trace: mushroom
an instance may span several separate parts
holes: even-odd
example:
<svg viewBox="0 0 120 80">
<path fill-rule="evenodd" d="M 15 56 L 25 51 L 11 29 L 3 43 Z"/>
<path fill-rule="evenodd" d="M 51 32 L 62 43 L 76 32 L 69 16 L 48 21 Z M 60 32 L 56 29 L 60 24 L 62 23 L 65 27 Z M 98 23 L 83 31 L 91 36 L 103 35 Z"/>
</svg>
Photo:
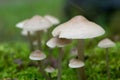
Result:
<svg viewBox="0 0 120 80">
<path fill-rule="evenodd" d="M 56 70 L 51 66 L 47 66 L 45 69 L 45 72 L 47 72 L 49 76 L 50 80 L 52 80 L 51 73 L 52 73 Z"/>
<path fill-rule="evenodd" d="M 109 52 L 108 48 L 116 46 L 115 45 L 115 43 L 109 39 L 107 38 L 106 38 L 102 40 L 98 43 L 98 47 L 102 48 L 106 48 L 106 63 L 107 67 L 106 65 L 107 69 L 107 74 L 108 80 L 110 80 L 110 74 L 109 61 L 109 56 L 108 52 Z"/>
<path fill-rule="evenodd" d="M 48 47 L 52 48 L 59 47 L 63 47 L 68 44 L 71 43 L 71 40 L 67 39 L 54 37 L 55 38 L 52 38 L 46 43 Z"/>
<path fill-rule="evenodd" d="M 114 47 L 115 45 L 115 43 L 108 38 L 106 38 L 102 40 L 98 43 L 98 46 L 101 48 L 106 48 L 106 49 L 110 47 Z"/>
<path fill-rule="evenodd" d="M 53 73 L 55 70 L 53 67 L 49 66 L 48 65 L 45 69 L 45 71 L 49 73 Z"/>
<path fill-rule="evenodd" d="M 42 52 L 40 50 L 36 50 L 30 54 L 29 58 L 32 60 L 42 60 L 46 58 L 46 55 Z"/>
<path fill-rule="evenodd" d="M 38 15 L 36 15 L 32 17 L 29 21 L 25 22 L 24 26 L 24 30 L 31 31 L 32 31 L 36 32 L 38 40 L 37 39 L 38 43 L 38 47 L 40 51 L 41 47 L 40 35 L 42 31 L 47 29 L 51 27 L 52 25 L 52 23 L 46 19 Z M 29 33 L 29 32 L 28 31 L 28 33 Z"/>
<path fill-rule="evenodd" d="M 42 74 L 46 79 L 46 80 L 50 80 L 46 73 L 45 74 L 44 67 L 41 61 L 45 59 L 46 57 L 46 56 L 43 52 L 39 50 L 36 50 L 32 52 L 29 57 L 31 60 L 35 60 L 39 61 L 40 66 L 40 70 Z"/>
<path fill-rule="evenodd" d="M 45 15 L 44 18 L 48 20 L 54 25 L 56 25 L 60 23 L 60 22 L 56 17 L 49 15 Z"/>
<path fill-rule="evenodd" d="M 72 68 L 79 68 L 84 66 L 85 65 L 84 62 L 81 61 L 77 59 L 71 59 L 69 63 L 69 67 Z"/>
<path fill-rule="evenodd" d="M 58 36 L 59 38 L 74 39 L 78 39 L 78 59 L 82 61 L 84 61 L 84 46 L 83 42 L 84 43 L 83 39 L 93 38 L 99 36 L 103 35 L 105 33 L 104 29 L 100 27 L 100 26 L 95 23 L 88 20 L 84 17 L 80 15 L 73 17 L 72 19 L 62 24 L 55 28 L 52 32 L 52 34 L 54 37 Z M 81 69 L 80 67 L 80 72 L 81 78 L 82 80 L 86 80 L 84 68 L 83 66 Z"/>
<path fill-rule="evenodd" d="M 46 42 L 47 46 L 51 48 L 60 47 L 59 49 L 58 60 L 58 73 L 57 80 L 61 80 L 62 72 L 62 60 L 63 52 L 63 48 L 61 47 L 63 47 L 71 42 L 71 40 L 66 39 L 62 38 L 58 38 L 57 37 L 50 39 L 47 43 Z"/>
<path fill-rule="evenodd" d="M 24 29 L 30 31 L 38 31 L 46 29 L 51 27 L 52 26 L 51 22 L 46 19 L 45 19 L 42 17 L 38 15 L 33 16 L 29 21 L 28 21 L 24 23 Z"/>
</svg>

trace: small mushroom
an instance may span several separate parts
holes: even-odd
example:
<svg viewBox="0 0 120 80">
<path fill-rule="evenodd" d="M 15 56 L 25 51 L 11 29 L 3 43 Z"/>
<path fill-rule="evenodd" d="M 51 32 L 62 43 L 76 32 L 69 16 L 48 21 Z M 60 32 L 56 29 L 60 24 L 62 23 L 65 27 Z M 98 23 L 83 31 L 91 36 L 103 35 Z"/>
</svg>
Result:
<svg viewBox="0 0 120 80">
<path fill-rule="evenodd" d="M 46 58 L 46 55 L 42 52 L 40 50 L 36 50 L 32 52 L 29 57 L 31 60 L 42 60 Z"/>
<path fill-rule="evenodd" d="M 43 61 L 46 57 L 46 56 L 43 52 L 39 50 L 36 50 L 32 52 L 29 57 L 31 60 L 37 60 L 38 61 L 40 66 L 38 67 L 40 67 L 40 71 L 42 74 L 46 79 L 46 80 L 50 80 L 46 73 L 45 74 L 44 68 L 44 64 L 42 63 L 42 59 Z"/>
<path fill-rule="evenodd" d="M 55 70 L 53 67 L 49 66 L 45 68 L 45 71 L 48 73 L 53 73 Z"/>
<path fill-rule="evenodd" d="M 106 48 L 106 63 L 107 67 L 106 65 L 107 69 L 107 74 L 108 80 L 110 80 L 110 74 L 109 61 L 109 56 L 108 52 L 109 52 L 108 48 L 116 46 L 115 45 L 115 43 L 109 39 L 107 38 L 106 38 L 102 40 L 98 43 L 98 47 L 102 48 Z"/>
<path fill-rule="evenodd" d="M 45 72 L 47 72 L 49 76 L 50 80 L 52 80 L 51 72 L 52 74 L 55 70 L 52 66 L 48 66 L 45 68 Z"/>
<path fill-rule="evenodd" d="M 56 37 L 52 38 L 46 43 L 48 47 L 52 48 L 59 47 L 63 47 L 68 44 L 72 42 L 71 41 L 70 39 L 59 38 Z"/>
<path fill-rule="evenodd" d="M 98 43 L 98 47 L 104 48 L 108 48 L 116 46 L 115 45 L 115 43 L 109 39 L 107 38 L 106 38 L 102 40 Z"/>
<path fill-rule="evenodd" d="M 57 80 L 61 80 L 62 72 L 62 65 L 63 51 L 63 47 L 68 44 L 71 43 L 71 40 L 66 39 L 62 38 L 58 38 L 57 37 L 50 39 L 47 43 L 46 42 L 47 46 L 51 48 L 60 47 L 59 49 L 58 60 L 58 73 Z"/>
<path fill-rule="evenodd" d="M 79 68 L 84 66 L 85 65 L 84 62 L 81 61 L 77 59 L 71 59 L 69 63 L 69 67 L 72 68 Z"/>
</svg>

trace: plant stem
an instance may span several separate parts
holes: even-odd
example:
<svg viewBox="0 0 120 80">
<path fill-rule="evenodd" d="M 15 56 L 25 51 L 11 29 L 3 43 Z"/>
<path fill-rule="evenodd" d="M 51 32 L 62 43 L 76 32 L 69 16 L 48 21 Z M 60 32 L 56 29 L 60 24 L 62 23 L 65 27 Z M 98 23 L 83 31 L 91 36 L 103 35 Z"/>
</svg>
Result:
<svg viewBox="0 0 120 80">
<path fill-rule="evenodd" d="M 48 77 L 45 71 L 44 72 L 44 67 L 42 62 L 40 61 L 39 60 L 40 67 L 40 71 L 42 74 L 46 79 L 47 80 L 51 80 L 49 77 L 49 75 Z"/>
<path fill-rule="evenodd" d="M 108 52 L 108 48 L 106 48 L 106 62 L 107 74 L 108 80 L 110 80 L 110 74 L 109 61 L 109 57 Z"/>
<path fill-rule="evenodd" d="M 83 39 L 79 39 L 78 42 L 78 47 L 77 45 L 78 51 L 78 59 L 84 62 L 84 40 Z M 76 73 L 78 73 L 78 80 L 80 80 L 79 77 L 80 76 L 81 76 L 81 80 L 86 80 L 85 69 L 86 68 L 82 67 L 77 69 L 80 71 Z"/>
<path fill-rule="evenodd" d="M 30 51 L 33 51 L 34 50 L 32 40 L 30 33 L 30 31 L 28 31 L 27 34 L 29 40 L 30 46 Z"/>
<path fill-rule="evenodd" d="M 36 34 L 37 32 L 37 37 L 38 45 L 38 49 L 41 50 L 41 38 L 40 37 L 41 33 L 40 35 L 41 31 L 37 31 Z"/>
<path fill-rule="evenodd" d="M 62 48 L 59 48 L 59 52 L 60 52 L 58 56 L 58 73 L 57 80 L 61 80 L 62 74 L 62 62 L 63 50 Z"/>
</svg>

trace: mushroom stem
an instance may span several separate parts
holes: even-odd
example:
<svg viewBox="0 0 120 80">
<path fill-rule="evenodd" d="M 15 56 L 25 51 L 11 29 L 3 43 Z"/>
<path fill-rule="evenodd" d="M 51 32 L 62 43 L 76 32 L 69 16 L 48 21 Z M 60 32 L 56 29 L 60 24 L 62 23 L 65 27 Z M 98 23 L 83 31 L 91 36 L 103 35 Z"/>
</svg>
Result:
<svg viewBox="0 0 120 80">
<path fill-rule="evenodd" d="M 59 52 L 58 59 L 58 73 L 57 80 L 61 80 L 62 74 L 62 62 L 63 50 L 62 48 L 59 48 Z"/>
<path fill-rule="evenodd" d="M 34 50 L 32 42 L 32 37 L 31 39 L 30 31 L 28 31 L 27 34 L 29 40 L 30 46 L 30 50 L 33 51 Z"/>
<path fill-rule="evenodd" d="M 108 48 L 106 48 L 106 62 L 107 74 L 108 80 L 110 80 L 110 73 L 109 62 L 109 58 L 108 51 L 109 53 Z"/>
<path fill-rule="evenodd" d="M 78 59 L 84 62 L 84 40 L 83 39 L 79 39 L 78 42 L 78 47 L 77 45 L 78 51 Z M 86 80 L 85 69 L 86 68 L 82 67 L 77 69 L 80 71 L 76 73 L 78 73 L 78 80 L 80 80 L 79 77 L 80 76 L 81 76 L 81 80 Z"/>
<path fill-rule="evenodd" d="M 78 78 L 78 80 L 81 80 L 80 73 L 79 69 L 77 68 L 76 70 Z"/>
<path fill-rule="evenodd" d="M 45 71 L 44 72 L 44 67 L 42 62 L 40 61 L 39 60 L 40 70 L 40 71 L 42 74 L 46 79 L 47 80 L 51 80 L 49 76 L 48 77 Z"/>
<path fill-rule="evenodd" d="M 37 32 L 37 37 L 38 45 L 38 49 L 41 50 L 41 39 L 40 41 L 41 38 L 40 37 L 41 33 L 40 35 L 41 31 L 37 31 L 36 34 Z"/>
</svg>

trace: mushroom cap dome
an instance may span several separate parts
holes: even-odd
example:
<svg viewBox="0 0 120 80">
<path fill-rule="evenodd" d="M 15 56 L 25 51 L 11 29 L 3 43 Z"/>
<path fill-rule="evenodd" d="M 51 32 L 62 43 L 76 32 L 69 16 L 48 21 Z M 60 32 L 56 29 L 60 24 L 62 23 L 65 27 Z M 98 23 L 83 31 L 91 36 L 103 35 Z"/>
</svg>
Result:
<svg viewBox="0 0 120 80">
<path fill-rule="evenodd" d="M 80 15 L 78 16 L 73 17 L 71 20 L 70 20 L 62 24 L 55 28 L 52 32 L 52 34 L 54 37 L 57 36 L 60 38 L 75 39 L 81 39 L 92 38 L 103 35 L 105 33 L 104 29 L 95 23 L 88 20 L 84 17 Z"/>
</svg>

